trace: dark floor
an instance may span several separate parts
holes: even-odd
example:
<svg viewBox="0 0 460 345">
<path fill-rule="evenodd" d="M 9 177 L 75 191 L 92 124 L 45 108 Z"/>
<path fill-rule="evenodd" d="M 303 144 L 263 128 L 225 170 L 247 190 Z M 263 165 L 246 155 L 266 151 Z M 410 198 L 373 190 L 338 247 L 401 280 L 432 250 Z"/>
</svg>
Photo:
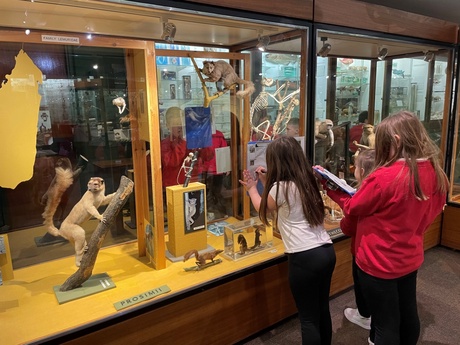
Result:
<svg viewBox="0 0 460 345">
<path fill-rule="evenodd" d="M 429 250 L 425 253 L 425 261 L 418 273 L 418 304 L 421 323 L 420 345 L 460 345 L 460 252 L 438 246 Z M 343 310 L 347 307 L 355 307 L 353 291 L 349 290 L 332 298 L 330 304 L 333 327 L 333 334 L 332 345 L 367 345 L 368 331 L 349 322 L 343 315 Z M 273 345 L 286 345 L 301 344 L 300 324 L 297 317 L 293 317 L 279 324 L 275 327 L 242 342 L 238 345 L 258 345 L 262 344 Z"/>
</svg>

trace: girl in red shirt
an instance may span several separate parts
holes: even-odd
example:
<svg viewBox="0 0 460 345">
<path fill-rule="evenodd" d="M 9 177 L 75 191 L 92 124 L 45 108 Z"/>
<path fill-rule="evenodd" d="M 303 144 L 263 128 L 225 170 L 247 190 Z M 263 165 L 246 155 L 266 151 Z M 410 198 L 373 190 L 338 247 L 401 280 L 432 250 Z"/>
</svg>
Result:
<svg viewBox="0 0 460 345">
<path fill-rule="evenodd" d="M 428 227 L 442 211 L 445 204 L 448 185 L 447 178 L 442 169 L 440 150 L 431 139 L 419 119 L 413 113 L 401 111 L 384 119 L 376 128 L 376 168 L 363 182 L 356 194 L 352 197 L 339 191 L 327 190 L 328 195 L 341 206 L 345 214 L 358 217 L 356 233 L 356 263 L 358 267 L 358 275 L 366 301 L 370 309 L 375 335 L 372 331 L 368 343 L 378 345 L 416 345 L 420 332 L 420 321 L 418 316 L 416 296 L 416 282 L 417 272 L 424 259 L 423 236 Z"/>
</svg>

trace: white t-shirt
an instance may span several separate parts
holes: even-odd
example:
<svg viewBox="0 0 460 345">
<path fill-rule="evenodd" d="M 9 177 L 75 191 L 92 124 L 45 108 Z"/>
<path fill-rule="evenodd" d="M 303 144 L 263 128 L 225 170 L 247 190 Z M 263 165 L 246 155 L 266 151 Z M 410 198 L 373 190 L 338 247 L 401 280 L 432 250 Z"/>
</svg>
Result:
<svg viewBox="0 0 460 345">
<path fill-rule="evenodd" d="M 281 234 L 284 244 L 287 253 L 294 253 L 303 251 L 318 247 L 325 244 L 332 243 L 331 238 L 322 225 L 312 227 L 305 218 L 300 200 L 300 194 L 295 184 L 282 181 L 279 186 L 278 201 L 276 198 L 276 183 L 274 184 L 269 193 L 276 202 L 278 206 L 278 228 Z M 289 195 L 290 209 L 285 198 L 285 188 L 289 188 L 288 197 Z"/>
</svg>

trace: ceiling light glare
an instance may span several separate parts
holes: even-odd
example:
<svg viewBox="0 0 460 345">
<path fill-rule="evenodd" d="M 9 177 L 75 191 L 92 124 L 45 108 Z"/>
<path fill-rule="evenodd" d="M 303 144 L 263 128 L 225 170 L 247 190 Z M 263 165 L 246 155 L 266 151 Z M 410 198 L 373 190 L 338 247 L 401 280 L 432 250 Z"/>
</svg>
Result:
<svg viewBox="0 0 460 345">
<path fill-rule="evenodd" d="M 331 44 L 327 43 L 327 37 L 321 37 L 321 41 L 323 42 L 323 45 L 319 51 L 318 50 L 317 56 L 322 57 L 324 58 L 328 56 L 329 52 L 330 52 L 332 47 Z"/>
<path fill-rule="evenodd" d="M 263 52 L 266 51 L 270 42 L 270 37 L 268 36 L 261 36 L 259 35 L 257 47 L 257 49 Z"/>
<path fill-rule="evenodd" d="M 428 51 L 425 53 L 424 60 L 426 62 L 431 62 L 434 58 L 434 52 Z"/>
<path fill-rule="evenodd" d="M 176 32 L 176 26 L 174 23 L 168 22 L 163 22 L 163 31 L 161 37 L 161 39 L 169 43 L 174 43 L 175 36 Z"/>
<path fill-rule="evenodd" d="M 388 49 L 386 48 L 381 48 L 378 53 L 378 57 L 377 55 L 378 60 L 382 61 L 385 60 L 385 59 L 388 54 Z"/>
</svg>

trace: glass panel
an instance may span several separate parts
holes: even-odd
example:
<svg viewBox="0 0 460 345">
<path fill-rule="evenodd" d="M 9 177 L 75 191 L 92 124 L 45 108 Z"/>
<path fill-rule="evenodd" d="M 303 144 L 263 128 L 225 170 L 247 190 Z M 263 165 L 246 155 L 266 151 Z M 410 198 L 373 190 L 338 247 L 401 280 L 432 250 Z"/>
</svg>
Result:
<svg viewBox="0 0 460 345">
<path fill-rule="evenodd" d="M 194 166 L 191 181 L 197 181 L 207 184 L 207 216 L 209 222 L 222 220 L 230 216 L 240 217 L 245 212 L 238 179 L 244 166 L 250 167 L 259 163 L 242 153 L 249 141 L 269 141 L 280 135 L 287 134 L 288 123 L 293 125 L 290 130 L 298 138 L 304 130 L 303 124 L 299 123 L 300 113 L 300 53 L 301 31 L 296 31 L 288 39 L 276 37 L 279 41 L 269 41 L 269 53 L 258 49 L 244 50 L 240 59 L 234 58 L 236 53 L 228 53 L 223 49 L 157 44 L 157 58 L 158 86 L 160 97 L 160 121 L 162 145 L 163 188 L 183 183 L 190 164 L 187 157 L 192 157 L 196 151 L 199 158 Z M 198 69 L 205 70 L 206 61 L 213 61 L 213 68 L 217 68 L 218 60 L 225 61 L 226 67 L 230 65 L 244 82 L 238 82 L 244 91 L 250 87 L 246 81 L 253 83 L 255 91 L 250 95 L 248 122 L 251 125 L 244 129 L 246 103 L 241 101 L 234 91 L 222 93 L 223 83 L 220 79 L 217 83 L 208 80 Z M 211 122 L 202 126 L 204 132 L 199 135 L 200 139 L 206 138 L 208 125 L 212 136 L 212 142 L 193 144 L 196 138 L 190 124 L 190 113 L 204 117 L 210 116 Z M 181 143 L 183 150 L 174 164 L 167 159 L 172 156 L 170 143 L 174 138 L 173 132 L 183 136 Z M 177 113 L 179 128 L 173 129 L 171 119 L 173 111 Z M 209 103 L 209 108 L 205 107 L 206 93 L 210 96 L 220 94 Z M 251 75 L 245 76 L 244 71 L 245 64 L 250 64 Z M 204 85 L 197 75 L 201 74 L 204 79 Z M 194 51 L 192 60 L 187 51 Z M 305 138 L 301 136 L 302 144 L 305 148 Z M 166 48 L 175 54 L 168 55 Z M 245 161 L 235 159 L 244 157 Z"/>
<path fill-rule="evenodd" d="M 261 90 L 254 99 L 251 109 L 251 121 L 252 131 L 251 140 L 270 140 L 280 135 L 292 134 L 294 136 L 299 136 L 299 109 L 300 87 L 300 52 L 277 53 L 269 52 L 265 52 L 261 54 L 262 64 L 262 71 Z M 294 125 L 294 121 L 298 121 L 296 125 L 290 126 L 288 131 L 286 130 L 289 123 Z"/>
<path fill-rule="evenodd" d="M 230 176 L 232 170 L 231 159 L 231 153 L 232 135 L 237 135 L 242 128 L 235 128 L 235 121 L 238 117 L 233 111 L 235 105 L 230 92 L 224 91 L 223 81 L 202 83 L 198 76 L 198 72 L 193 63 L 200 69 L 205 68 L 205 62 L 212 60 L 204 57 L 188 58 L 184 53 L 184 57 L 170 56 L 157 56 L 158 87 L 160 96 L 160 116 L 163 188 L 180 184 L 184 184 L 189 174 L 191 182 L 200 182 L 206 184 L 207 213 L 208 221 L 222 220 L 235 214 L 232 205 L 232 186 Z M 212 68 L 229 67 L 231 62 L 235 66 L 235 60 L 222 59 L 213 59 Z M 220 95 L 209 103 L 209 107 L 204 106 L 205 98 Z M 190 50 L 185 46 L 176 46 L 176 50 Z M 166 213 L 166 195 L 164 194 L 164 204 Z M 195 52 L 204 50 L 199 48 L 194 48 Z M 244 78 L 243 72 L 239 72 L 240 78 Z M 235 137 L 235 144 L 239 138 Z M 243 66 L 243 61 L 238 61 Z M 191 165 L 196 157 L 196 162 Z"/>
<path fill-rule="evenodd" d="M 63 221 L 88 189 L 87 184 L 93 176 L 103 178 L 106 196 L 116 191 L 122 175 L 128 174 L 132 166 L 132 156 L 129 120 L 123 121 L 130 112 L 126 105 L 127 84 L 124 49 L 108 49 L 32 44 L 15 44 L 1 43 L 2 58 L 1 77 L 7 80 L 15 67 L 15 57 L 22 48 L 43 74 L 43 82 L 38 89 L 41 98 L 36 129 L 36 151 L 33 174 L 29 180 L 20 183 L 14 188 L 0 188 L 1 204 L 1 230 L 18 234 L 10 237 L 14 269 L 65 256 L 74 255 L 75 251 L 72 245 L 50 246 L 54 243 L 65 242 L 64 238 L 51 235 L 53 226 L 59 229 Z M 130 200 L 117 218 L 103 245 L 118 243 L 137 238 L 134 230 L 128 226 L 135 200 Z M 95 229 L 99 221 L 92 218 L 80 224 L 87 237 Z M 61 166 L 71 174 L 70 183 L 64 186 L 62 179 L 52 180 Z M 34 255 L 21 255 L 20 249 L 24 247 L 24 239 L 30 242 Z M 55 183 L 63 189 L 59 193 L 53 195 L 50 189 Z M 12 92 L 21 92 L 16 87 Z M 117 98 L 120 103 L 113 103 Z M 100 214 L 105 209 L 99 208 Z"/>
<path fill-rule="evenodd" d="M 317 33 L 316 93 L 315 108 L 316 127 L 315 134 L 315 164 L 321 165 L 349 183 L 354 184 L 354 175 L 353 156 L 358 146 L 362 149 L 373 147 L 374 141 L 368 139 L 374 137 L 375 128 L 387 115 L 403 110 L 410 111 L 418 115 L 426 127 L 432 139 L 441 145 L 442 125 L 450 106 L 447 100 L 450 80 L 448 71 L 453 51 L 442 47 L 389 39 L 375 38 L 368 36 L 347 34 L 324 30 Z M 340 219 L 340 209 L 325 196 L 325 201 L 330 217 L 326 220 L 336 224 Z"/>
</svg>

